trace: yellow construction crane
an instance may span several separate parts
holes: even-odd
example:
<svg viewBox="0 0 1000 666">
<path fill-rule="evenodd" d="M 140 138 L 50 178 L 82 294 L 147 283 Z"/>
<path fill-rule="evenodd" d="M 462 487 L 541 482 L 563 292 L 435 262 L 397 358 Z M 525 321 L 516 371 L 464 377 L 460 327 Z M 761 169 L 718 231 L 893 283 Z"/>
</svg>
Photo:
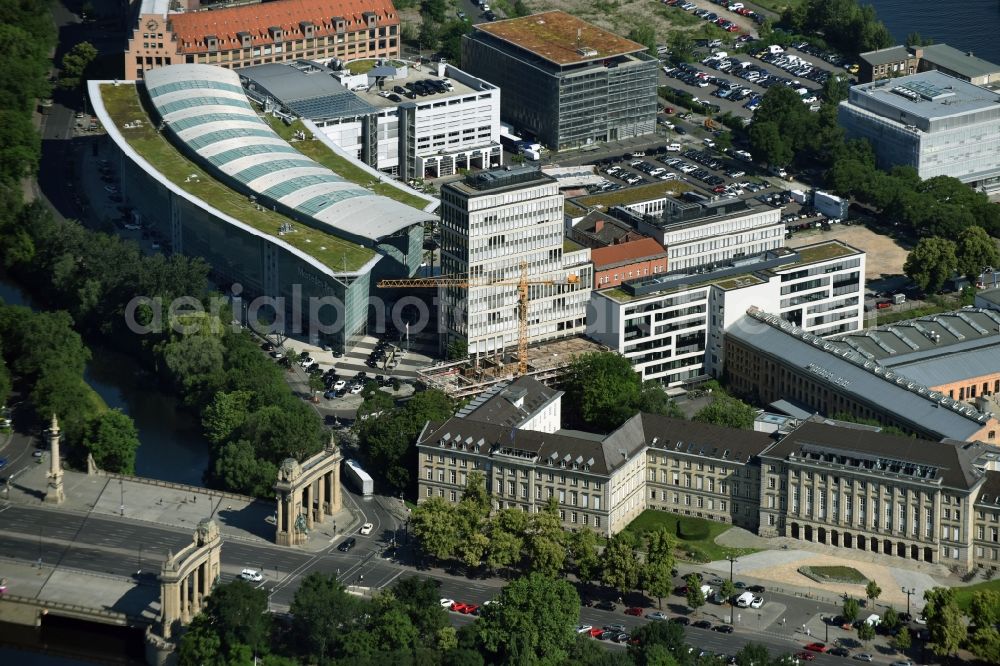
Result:
<svg viewBox="0 0 1000 666">
<path fill-rule="evenodd" d="M 518 362 L 517 375 L 526 375 L 528 362 L 528 315 L 529 285 L 544 285 L 579 284 L 579 275 L 571 274 L 566 276 L 565 282 L 549 279 L 529 279 L 526 263 L 522 262 L 520 268 L 521 274 L 518 280 L 505 280 L 475 279 L 464 276 L 442 276 L 425 278 L 395 279 L 380 280 L 377 284 L 379 288 L 408 288 L 453 287 L 461 288 L 482 287 L 516 286 L 518 290 Z"/>
</svg>

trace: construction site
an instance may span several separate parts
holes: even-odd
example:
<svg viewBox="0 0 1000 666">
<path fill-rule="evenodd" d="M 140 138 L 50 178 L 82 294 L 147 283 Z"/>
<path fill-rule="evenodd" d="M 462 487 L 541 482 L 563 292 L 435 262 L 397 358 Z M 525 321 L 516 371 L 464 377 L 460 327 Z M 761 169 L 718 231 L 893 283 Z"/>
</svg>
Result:
<svg viewBox="0 0 1000 666">
<path fill-rule="evenodd" d="M 573 337 L 543 343 L 527 348 L 526 369 L 521 373 L 521 361 L 515 354 L 501 353 L 496 356 L 447 362 L 443 362 L 418 370 L 418 379 L 428 387 L 440 390 L 457 399 L 474 397 L 502 381 L 508 380 L 512 377 L 526 375 L 548 384 L 556 383 L 575 358 L 585 353 L 610 351 L 606 346 L 582 337 Z"/>
</svg>

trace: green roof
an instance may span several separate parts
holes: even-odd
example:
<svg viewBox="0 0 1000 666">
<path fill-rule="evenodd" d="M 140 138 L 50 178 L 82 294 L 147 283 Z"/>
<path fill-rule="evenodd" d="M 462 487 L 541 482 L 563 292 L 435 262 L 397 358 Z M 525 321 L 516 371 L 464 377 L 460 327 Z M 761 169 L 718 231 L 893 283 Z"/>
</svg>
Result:
<svg viewBox="0 0 1000 666">
<path fill-rule="evenodd" d="M 572 201 L 578 206 L 588 208 L 598 206 L 609 209 L 615 206 L 647 201 L 670 195 L 676 195 L 691 189 L 689 185 L 676 181 L 662 181 L 634 187 L 630 187 L 610 192 L 579 197 Z"/>
<path fill-rule="evenodd" d="M 860 253 L 860 251 L 835 240 L 831 240 L 811 245 L 794 248 L 792 249 L 799 254 L 800 260 L 794 263 L 780 266 L 776 270 L 783 270 L 793 267 Z"/>
<path fill-rule="evenodd" d="M 295 232 L 279 236 L 278 229 L 282 225 L 293 221 L 288 217 L 265 209 L 259 210 L 242 194 L 221 183 L 183 155 L 156 130 L 143 107 L 133 84 L 105 85 L 100 87 L 104 107 L 130 146 L 168 180 L 181 189 L 238 220 L 301 251 L 337 272 L 358 270 L 376 255 L 375 251 L 295 221 Z M 137 119 L 145 119 L 140 125 L 125 129 L 125 123 L 132 123 Z M 307 142 L 311 145 L 319 142 Z"/>
<path fill-rule="evenodd" d="M 301 153 L 333 171 L 346 180 L 365 187 L 380 195 L 387 197 L 421 210 L 431 202 L 430 198 L 421 197 L 384 182 L 378 182 L 375 176 L 354 164 L 331 150 L 320 141 L 295 141 L 295 133 L 299 131 L 311 134 L 309 130 L 303 126 L 300 120 L 296 120 L 289 125 L 269 114 L 264 114 L 264 120 L 269 123 L 272 129 Z"/>
</svg>

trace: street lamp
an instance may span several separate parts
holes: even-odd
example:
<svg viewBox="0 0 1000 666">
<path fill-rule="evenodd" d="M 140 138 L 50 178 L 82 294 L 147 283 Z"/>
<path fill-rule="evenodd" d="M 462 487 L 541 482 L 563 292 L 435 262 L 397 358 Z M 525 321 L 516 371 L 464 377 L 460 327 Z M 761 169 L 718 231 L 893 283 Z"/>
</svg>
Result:
<svg viewBox="0 0 1000 666">
<path fill-rule="evenodd" d="M 905 586 L 901 588 L 902 593 L 907 596 L 907 616 L 910 616 L 910 596 L 916 593 L 916 589 L 912 588 L 908 589 Z"/>
<path fill-rule="evenodd" d="M 124 497 L 124 490 L 123 481 L 124 480 L 120 479 L 120 491 L 121 495 L 120 512 L 121 517 L 124 517 L 125 506 Z"/>
<path fill-rule="evenodd" d="M 739 559 L 730 555 L 727 555 L 726 558 L 730 564 L 730 576 L 729 580 L 732 585 L 733 582 L 733 569 L 734 565 Z M 732 603 L 732 599 L 729 599 L 731 610 L 730 625 L 734 625 L 734 604 Z"/>
</svg>

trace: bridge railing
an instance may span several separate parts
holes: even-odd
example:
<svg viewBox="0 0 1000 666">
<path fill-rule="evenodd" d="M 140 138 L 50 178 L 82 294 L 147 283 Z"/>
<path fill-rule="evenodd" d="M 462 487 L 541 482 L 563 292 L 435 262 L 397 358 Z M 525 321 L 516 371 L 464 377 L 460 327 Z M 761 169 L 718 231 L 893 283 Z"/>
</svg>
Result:
<svg viewBox="0 0 1000 666">
<path fill-rule="evenodd" d="M 261 501 L 257 498 L 240 494 L 197 486 L 142 477 L 125 475 L 109 472 L 99 471 L 100 474 L 112 479 L 126 480 L 137 483 L 198 494 L 203 494 L 215 497 L 250 503 Z"/>
<path fill-rule="evenodd" d="M 126 625 L 133 622 L 140 622 L 146 624 L 152 624 L 156 620 L 140 615 L 133 615 L 105 608 L 98 608 L 65 602 L 51 601 L 36 598 L 5 594 L 2 598 L 2 604 L 15 604 L 38 609 L 43 615 L 52 612 L 58 614 L 69 614 L 75 617 L 82 617 L 99 620 L 109 624 Z"/>
</svg>

